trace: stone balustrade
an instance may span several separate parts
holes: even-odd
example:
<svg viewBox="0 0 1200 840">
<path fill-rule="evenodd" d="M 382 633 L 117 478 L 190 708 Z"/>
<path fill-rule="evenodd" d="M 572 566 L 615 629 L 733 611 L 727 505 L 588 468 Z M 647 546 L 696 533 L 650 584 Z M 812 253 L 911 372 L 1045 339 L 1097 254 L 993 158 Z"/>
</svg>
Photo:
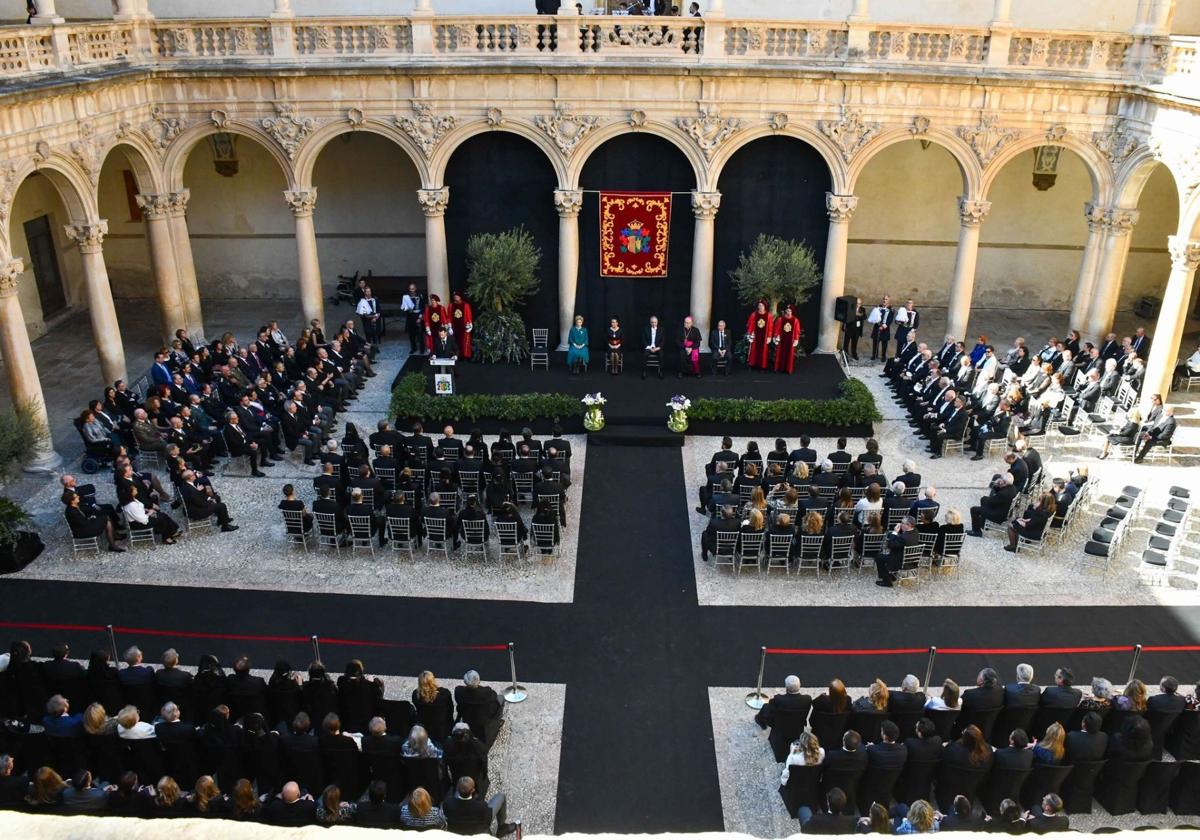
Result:
<svg viewBox="0 0 1200 840">
<path fill-rule="evenodd" d="M 945 70 L 1046 79 L 1061 78 L 1148 84 L 1180 97 L 1200 99 L 1196 70 L 1197 36 L 1140 36 L 1124 33 L 1014 30 L 1005 28 L 751 19 L 644 18 L 593 16 L 415 16 L 407 17 L 322 17 L 207 19 L 160 19 L 0 27 L 0 80 L 30 80 L 38 75 L 109 66 L 180 66 L 234 63 L 300 65 L 364 60 L 430 62 L 506 62 L 523 58 L 550 66 L 604 61 L 661 63 L 664 59 L 685 65 L 730 66 L 746 63 L 802 69 L 934 73 Z"/>
</svg>

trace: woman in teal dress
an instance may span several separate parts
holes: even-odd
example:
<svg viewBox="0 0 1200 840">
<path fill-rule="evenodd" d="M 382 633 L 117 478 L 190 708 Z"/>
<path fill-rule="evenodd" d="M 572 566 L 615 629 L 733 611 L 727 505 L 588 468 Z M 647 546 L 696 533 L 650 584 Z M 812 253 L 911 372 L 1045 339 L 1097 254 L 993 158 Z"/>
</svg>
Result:
<svg viewBox="0 0 1200 840">
<path fill-rule="evenodd" d="M 583 326 L 584 320 L 581 315 L 575 315 L 574 325 L 568 333 L 568 345 L 567 362 L 569 371 L 574 374 L 578 368 L 586 367 L 589 362 L 588 342 L 589 338 L 587 329 Z"/>
</svg>

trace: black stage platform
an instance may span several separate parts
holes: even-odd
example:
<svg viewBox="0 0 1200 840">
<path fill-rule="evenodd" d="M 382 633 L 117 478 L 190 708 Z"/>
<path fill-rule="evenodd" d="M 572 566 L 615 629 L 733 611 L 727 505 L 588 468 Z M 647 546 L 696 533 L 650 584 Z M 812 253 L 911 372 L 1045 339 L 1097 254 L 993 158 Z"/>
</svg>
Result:
<svg viewBox="0 0 1200 840">
<path fill-rule="evenodd" d="M 652 373 L 642 380 L 640 355 L 626 354 L 625 373 L 616 376 L 604 372 L 602 354 L 594 353 L 590 372 L 572 376 L 566 370 L 564 353 L 554 353 L 549 370 L 530 371 L 527 363 L 521 366 L 461 363 L 456 367 L 458 394 L 566 393 L 580 397 L 599 390 L 608 401 L 604 408 L 607 429 L 594 437 L 597 443 L 606 443 L 605 438 L 636 432 L 646 446 L 649 430 L 662 428 L 664 441 L 680 439 L 665 429 L 668 398 L 681 393 L 694 401 L 698 398 L 741 398 L 763 400 L 796 399 L 828 400 L 838 398 L 845 376 L 834 355 L 812 355 L 797 360 L 795 373 L 788 375 L 736 367 L 730 375 L 709 375 L 678 378 L 671 357 L 661 379 Z M 732 426 L 727 423 L 705 423 L 693 421 L 687 433 L 706 435 L 733 433 L 751 435 L 871 436 L 871 423 L 847 427 L 792 423 L 749 423 Z M 493 433 L 503 426 L 515 431 L 519 423 L 484 420 L 474 424 L 487 433 Z M 426 357 L 411 357 L 399 375 L 426 371 Z M 562 422 L 567 432 L 582 431 L 581 417 Z M 551 420 L 531 425 L 538 434 L 549 431 Z"/>
</svg>

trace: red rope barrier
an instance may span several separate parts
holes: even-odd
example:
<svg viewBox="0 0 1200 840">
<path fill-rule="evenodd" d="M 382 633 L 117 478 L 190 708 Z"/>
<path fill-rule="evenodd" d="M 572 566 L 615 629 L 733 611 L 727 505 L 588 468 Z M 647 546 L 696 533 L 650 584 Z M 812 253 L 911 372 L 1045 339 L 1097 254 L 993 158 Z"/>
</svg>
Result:
<svg viewBox="0 0 1200 840">
<path fill-rule="evenodd" d="M 236 641 L 272 642 L 281 643 L 309 643 L 312 637 L 262 634 L 241 634 L 167 630 L 114 626 L 114 633 L 149 636 Z M 504 644 L 472 645 L 432 645 L 416 643 L 371 641 L 320 637 L 320 642 L 327 645 L 403 649 L 419 649 L 449 651 L 506 651 L 508 646 Z M 72 632 L 106 632 L 106 626 L 56 623 L 0 621 L 0 628 L 42 630 Z"/>
<path fill-rule="evenodd" d="M 1134 651 L 1135 645 L 1111 645 L 1105 646 L 1025 648 L 937 648 L 937 655 L 1043 655 L 1089 653 L 1128 653 Z M 930 648 L 828 649 L 777 648 L 767 647 L 766 654 L 822 656 L 878 656 L 928 654 Z M 1146 646 L 1142 648 L 1143 652 L 1200 652 L 1200 645 L 1181 645 L 1177 646 Z"/>
<path fill-rule="evenodd" d="M 765 653 L 770 654 L 803 655 L 816 655 L 820 656 L 829 655 L 860 656 L 914 654 L 928 654 L 928 648 L 865 649 L 807 649 L 773 648 L 767 647 Z"/>
</svg>

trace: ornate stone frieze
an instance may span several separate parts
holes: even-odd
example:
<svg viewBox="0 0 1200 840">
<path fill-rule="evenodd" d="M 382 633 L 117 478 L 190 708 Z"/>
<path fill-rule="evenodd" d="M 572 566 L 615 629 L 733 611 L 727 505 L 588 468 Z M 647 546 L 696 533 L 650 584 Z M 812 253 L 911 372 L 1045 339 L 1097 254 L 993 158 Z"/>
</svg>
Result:
<svg viewBox="0 0 1200 840">
<path fill-rule="evenodd" d="M 75 242 L 83 253 L 96 253 L 102 249 L 103 240 L 108 231 L 108 225 L 106 220 L 98 220 L 94 222 L 66 225 L 64 229 L 68 238 Z"/>
<path fill-rule="evenodd" d="M 851 195 L 840 195 L 826 192 L 826 207 L 830 220 L 834 222 L 849 222 L 858 204 L 858 197 Z"/>
<path fill-rule="evenodd" d="M 169 203 L 168 212 L 170 216 L 185 216 L 188 203 L 190 199 L 190 190 L 186 188 L 169 194 Z"/>
<path fill-rule="evenodd" d="M 346 110 L 346 119 L 349 124 L 355 128 L 362 126 L 365 121 L 365 116 L 362 109 L 356 107 L 352 107 Z"/>
<path fill-rule="evenodd" d="M 591 116 L 573 115 L 569 105 L 560 104 L 555 107 L 553 116 L 538 116 L 534 123 L 553 140 L 563 154 L 569 157 L 579 143 L 599 122 L 599 117 Z"/>
<path fill-rule="evenodd" d="M 24 270 L 23 261 L 18 258 L 12 258 L 0 266 L 0 298 L 11 297 L 17 293 L 19 279 Z"/>
<path fill-rule="evenodd" d="M 909 127 L 909 131 L 913 136 L 918 137 L 924 136 L 929 132 L 932 122 L 929 117 L 922 115 L 915 115 Z"/>
<path fill-rule="evenodd" d="M 645 126 L 647 119 L 645 111 L 638 109 L 634 109 L 629 112 L 628 123 L 631 129 L 637 130 Z"/>
<path fill-rule="evenodd" d="M 274 116 L 262 118 L 259 122 L 261 127 L 270 134 L 283 149 L 290 160 L 294 159 L 302 142 L 317 127 L 313 118 L 302 118 L 296 115 L 291 105 L 284 103 L 276 103 Z"/>
<path fill-rule="evenodd" d="M 783 112 L 777 112 L 771 116 L 768 123 L 772 130 L 778 132 L 786 129 L 789 122 L 789 117 L 787 113 Z"/>
<path fill-rule="evenodd" d="M 72 158 L 86 174 L 93 185 L 98 185 L 101 164 L 94 134 L 94 128 L 90 122 L 80 122 L 79 127 L 79 138 L 71 142 L 68 147 Z"/>
<path fill-rule="evenodd" d="M 1048 143 L 1057 145 L 1061 143 L 1066 137 L 1069 132 L 1067 127 L 1062 124 L 1052 124 L 1046 131 L 1045 136 Z"/>
<path fill-rule="evenodd" d="M 149 141 L 161 154 L 169 145 L 184 129 L 184 124 L 179 118 L 167 116 L 161 106 L 156 105 L 151 108 L 151 119 L 143 126 L 143 130 Z"/>
<path fill-rule="evenodd" d="M 864 122 L 861 110 L 847 110 L 843 108 L 842 117 L 838 121 L 822 120 L 818 122 L 819 129 L 837 146 L 845 161 L 849 162 L 856 152 L 880 132 L 882 126 L 876 122 Z"/>
<path fill-rule="evenodd" d="M 1141 141 L 1126 119 L 1118 119 L 1110 130 L 1103 132 L 1097 132 L 1092 135 L 1092 142 L 1108 159 L 1115 170 L 1140 147 Z"/>
<path fill-rule="evenodd" d="M 698 117 L 677 118 L 677 125 L 693 139 L 707 159 L 711 159 L 721 145 L 740 129 L 742 123 L 739 119 L 721 117 L 718 109 L 714 106 L 700 106 Z"/>
<path fill-rule="evenodd" d="M 215 109 L 210 112 L 210 121 L 218 128 L 223 129 L 227 127 L 229 119 L 229 115 L 225 110 L 219 109 Z"/>
<path fill-rule="evenodd" d="M 708 192 L 692 191 L 691 196 L 692 207 L 695 218 L 710 220 L 716 218 L 721 202 L 721 193 L 716 191 Z"/>
<path fill-rule="evenodd" d="M 1200 241 L 1188 240 L 1179 236 L 1173 235 L 1168 237 L 1168 249 L 1172 262 L 1172 266 L 1176 269 L 1188 271 L 1193 271 L 1200 267 Z"/>
<path fill-rule="evenodd" d="M 15 161 L 6 161 L 0 164 L 0 225 L 7 225 L 12 203 L 19 185 L 19 181 L 17 175 L 19 167 Z"/>
<path fill-rule="evenodd" d="M 976 126 L 962 126 L 958 128 L 958 135 L 970 145 L 981 165 L 986 167 L 1004 147 L 1019 137 L 1019 130 L 1004 128 L 999 125 L 999 118 L 993 114 L 981 114 L 979 122 Z"/>
<path fill-rule="evenodd" d="M 32 151 L 32 157 L 35 164 L 40 164 L 49 158 L 52 153 L 52 149 L 49 143 L 44 140 L 37 140 Z"/>
<path fill-rule="evenodd" d="M 314 212 L 317 199 L 317 188 L 313 187 L 305 190 L 287 190 L 283 192 L 285 200 L 296 217 L 310 216 Z"/>
<path fill-rule="evenodd" d="M 960 197 L 958 200 L 961 225 L 965 227 L 974 227 L 979 226 L 990 212 L 991 201 L 971 200 Z"/>
<path fill-rule="evenodd" d="M 421 189 L 417 190 L 418 201 L 424 214 L 432 218 L 444 215 L 449 203 L 449 187 L 442 187 L 433 189 Z"/>
<path fill-rule="evenodd" d="M 134 197 L 144 219 L 152 221 L 169 218 L 171 207 L 171 194 L 139 194 Z"/>
<path fill-rule="evenodd" d="M 502 109 L 495 107 L 491 107 L 486 110 L 485 118 L 488 125 L 493 128 L 497 128 L 504 124 L 505 120 Z"/>
<path fill-rule="evenodd" d="M 434 149 L 443 136 L 453 129 L 456 123 L 455 117 L 450 115 L 435 115 L 427 102 L 414 101 L 412 105 L 414 117 L 395 117 L 395 124 L 417 144 L 426 159 L 430 158 Z"/>
<path fill-rule="evenodd" d="M 1104 226 L 1113 233 L 1129 233 L 1139 220 L 1141 214 L 1135 209 L 1114 207 L 1104 209 Z"/>
<path fill-rule="evenodd" d="M 554 202 L 556 210 L 560 218 L 570 218 L 577 217 L 581 209 L 583 200 L 583 191 L 577 189 L 573 190 L 555 189 L 554 194 Z"/>
</svg>

